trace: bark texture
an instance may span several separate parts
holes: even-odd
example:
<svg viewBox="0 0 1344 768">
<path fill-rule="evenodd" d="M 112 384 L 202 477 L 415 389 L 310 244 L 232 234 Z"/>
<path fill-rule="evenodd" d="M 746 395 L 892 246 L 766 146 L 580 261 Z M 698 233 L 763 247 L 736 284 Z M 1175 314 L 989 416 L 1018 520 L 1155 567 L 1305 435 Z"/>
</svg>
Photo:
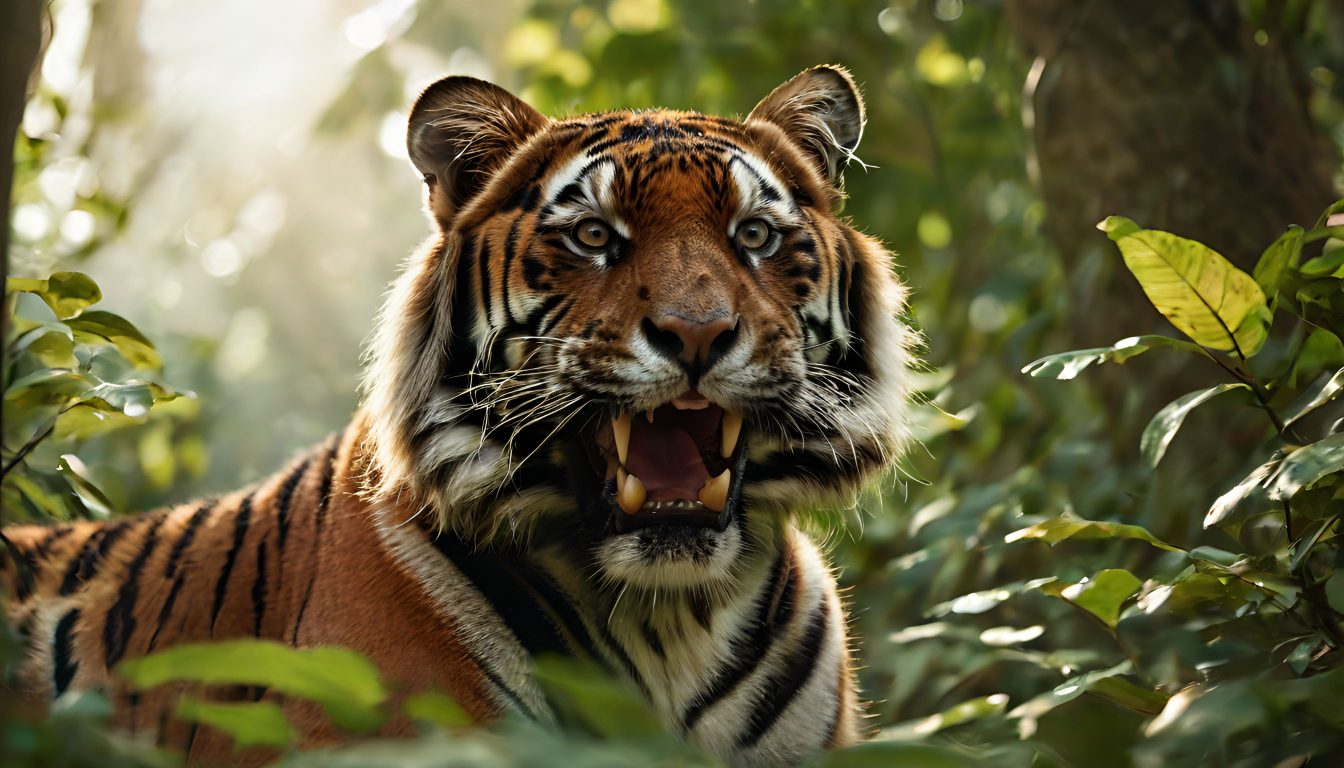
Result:
<svg viewBox="0 0 1344 768">
<path fill-rule="evenodd" d="M 16 135 L 24 111 L 31 77 L 37 70 L 37 63 L 43 40 L 41 17 L 45 4 L 45 0 L 6 0 L 0 3 L 0 139 L 4 148 L 0 155 L 0 210 L 5 212 L 4 226 L 0 226 L 0 287 L 7 276 L 10 198 L 13 181 L 14 163 L 13 148 Z M 6 312 L 0 312 L 0 338 L 3 338 Z"/>
<path fill-rule="evenodd" d="M 1099 345 L 1139 331 L 1134 315 L 1147 304 L 1118 259 L 1087 257 L 1108 244 L 1093 225 L 1109 214 L 1126 215 L 1148 228 L 1164 229 L 1205 243 L 1248 271 L 1263 250 L 1291 222 L 1308 225 L 1335 199 L 1334 176 L 1339 167 L 1338 151 L 1313 121 L 1308 108 L 1310 81 L 1291 49 L 1294 21 L 1285 21 L 1284 2 L 1270 0 L 1263 21 L 1242 17 L 1238 3 L 1216 0 L 1006 0 L 1006 15 L 1015 38 L 1035 63 L 1024 91 L 1024 118 L 1035 139 L 1031 169 L 1047 200 L 1047 232 L 1078 270 L 1094 264 L 1078 299 L 1089 317 L 1079 328 L 1081 342 Z M 1255 40 L 1261 27 L 1269 39 Z"/>
</svg>

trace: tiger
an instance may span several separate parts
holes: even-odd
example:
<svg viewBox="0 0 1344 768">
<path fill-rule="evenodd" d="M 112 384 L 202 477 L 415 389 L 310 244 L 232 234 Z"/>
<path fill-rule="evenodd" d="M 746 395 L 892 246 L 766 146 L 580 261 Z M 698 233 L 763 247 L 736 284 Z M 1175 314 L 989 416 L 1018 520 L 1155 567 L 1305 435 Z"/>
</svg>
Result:
<svg viewBox="0 0 1344 768">
<path fill-rule="evenodd" d="M 46 702 L 73 690 L 101 689 L 114 703 L 116 725 L 185 753 L 189 762 L 261 762 L 217 732 L 172 718 L 172 686 L 134 692 L 114 672 L 120 662 L 189 642 L 258 637 L 300 648 L 340 646 L 365 654 L 394 686 L 394 701 L 421 690 L 446 692 L 478 724 L 513 714 L 547 723 L 557 716 L 533 673 L 545 653 L 590 660 L 623 679 L 670 731 L 729 766 L 791 765 L 866 737 L 847 602 L 810 521 L 814 510 L 857 505 L 860 491 L 892 469 L 911 439 L 908 413 L 917 334 L 905 317 L 906 289 L 885 246 L 840 217 L 844 178 L 867 121 L 859 86 L 843 66 L 818 66 L 783 83 L 741 120 L 677 110 L 625 110 L 550 119 L 497 85 L 464 76 L 446 76 L 422 92 L 409 115 L 406 144 L 432 231 L 389 290 L 367 347 L 361 403 L 347 427 L 272 477 L 244 490 L 136 516 L 3 531 L 11 551 L 8 615 L 28 646 L 19 675 L 27 696 Z M 246 693 L 279 703 L 306 748 L 338 743 L 343 736 L 311 702 L 263 690 Z M 412 735 L 413 722 L 397 713 L 379 733 Z"/>
</svg>

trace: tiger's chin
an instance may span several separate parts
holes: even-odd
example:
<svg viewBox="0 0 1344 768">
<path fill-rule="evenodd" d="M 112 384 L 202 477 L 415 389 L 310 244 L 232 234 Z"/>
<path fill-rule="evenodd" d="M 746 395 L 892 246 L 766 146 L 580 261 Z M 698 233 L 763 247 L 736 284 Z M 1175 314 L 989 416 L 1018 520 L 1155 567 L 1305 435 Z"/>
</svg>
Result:
<svg viewBox="0 0 1344 768">
<path fill-rule="evenodd" d="M 621 413 L 588 436 L 580 481 L 582 501 L 598 534 L 595 550 L 597 564 L 607 579 L 652 589 L 710 587 L 733 580 L 733 568 L 747 549 L 741 503 L 747 460 L 747 440 L 741 415 L 727 410 L 691 390 L 657 407 L 635 414 Z"/>
</svg>

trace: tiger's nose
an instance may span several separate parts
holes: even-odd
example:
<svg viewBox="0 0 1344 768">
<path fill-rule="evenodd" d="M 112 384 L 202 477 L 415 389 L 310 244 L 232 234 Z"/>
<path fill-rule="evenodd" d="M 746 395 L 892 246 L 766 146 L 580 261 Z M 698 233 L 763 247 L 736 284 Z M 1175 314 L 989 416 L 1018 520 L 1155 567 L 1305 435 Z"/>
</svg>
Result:
<svg viewBox="0 0 1344 768">
<path fill-rule="evenodd" d="M 705 322 L 701 322 L 674 314 L 665 314 L 658 317 L 646 317 L 641 326 L 646 338 L 655 350 L 666 357 L 679 360 L 688 368 L 694 379 L 706 372 L 732 347 L 737 335 L 738 315 L 722 316 Z"/>
</svg>

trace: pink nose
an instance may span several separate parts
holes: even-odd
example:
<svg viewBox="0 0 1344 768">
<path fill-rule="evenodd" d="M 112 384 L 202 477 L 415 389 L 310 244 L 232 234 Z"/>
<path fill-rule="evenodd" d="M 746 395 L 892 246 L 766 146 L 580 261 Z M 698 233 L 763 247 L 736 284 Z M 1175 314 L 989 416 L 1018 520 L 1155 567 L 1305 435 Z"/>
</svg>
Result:
<svg viewBox="0 0 1344 768">
<path fill-rule="evenodd" d="M 679 360 L 695 373 L 703 373 L 730 347 L 736 335 L 737 316 L 721 316 L 703 323 L 673 314 L 666 314 L 656 318 L 647 318 L 644 323 L 645 334 L 653 347 L 662 354 Z"/>
</svg>

